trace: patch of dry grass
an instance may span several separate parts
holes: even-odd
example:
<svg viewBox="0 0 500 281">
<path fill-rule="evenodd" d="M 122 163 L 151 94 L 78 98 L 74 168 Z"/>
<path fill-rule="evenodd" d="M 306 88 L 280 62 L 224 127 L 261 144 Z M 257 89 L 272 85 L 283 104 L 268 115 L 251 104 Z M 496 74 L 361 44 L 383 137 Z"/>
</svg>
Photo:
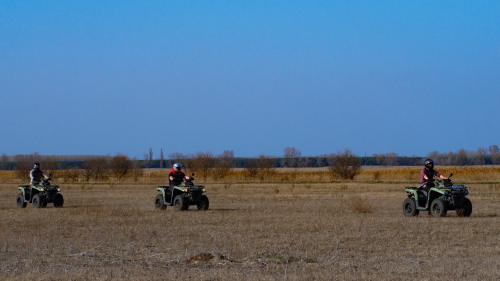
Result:
<svg viewBox="0 0 500 281">
<path fill-rule="evenodd" d="M 372 207 L 370 203 L 363 199 L 359 197 L 354 197 L 356 198 L 352 198 L 349 203 L 350 207 L 353 212 L 362 214 L 365 213 L 372 213 Z"/>
</svg>

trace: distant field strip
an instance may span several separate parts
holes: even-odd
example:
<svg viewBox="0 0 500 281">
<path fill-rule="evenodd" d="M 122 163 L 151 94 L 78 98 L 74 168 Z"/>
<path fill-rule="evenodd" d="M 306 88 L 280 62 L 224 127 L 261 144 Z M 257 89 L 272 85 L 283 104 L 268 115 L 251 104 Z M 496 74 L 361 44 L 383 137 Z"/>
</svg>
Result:
<svg viewBox="0 0 500 281">
<path fill-rule="evenodd" d="M 216 177 L 213 171 L 209 171 L 204 179 L 195 175 L 195 179 L 208 183 L 251 183 L 266 182 L 283 183 L 290 182 L 305 183 L 309 182 L 314 183 L 323 183 L 335 181 L 339 179 L 332 178 L 328 172 L 327 168 L 282 168 L 278 169 L 270 169 L 258 172 L 250 176 L 244 169 L 233 169 L 227 173 L 226 177 L 221 179 Z M 169 171 L 168 169 L 145 169 L 141 175 L 136 177 L 130 174 L 119 180 L 110 176 L 97 180 L 90 179 L 87 181 L 83 175 L 83 171 L 79 170 L 68 170 L 52 171 L 53 175 L 54 183 L 83 183 L 87 182 L 94 183 L 100 182 L 105 183 L 136 183 L 140 184 L 149 183 L 166 183 Z M 363 167 L 362 171 L 355 179 L 355 181 L 380 181 L 387 182 L 391 181 L 419 183 L 421 167 L 378 167 Z M 445 167 L 435 167 L 439 172 L 446 176 L 453 173 L 453 180 L 457 182 L 468 182 L 500 183 L 500 166 L 447 166 Z M 24 181 L 16 177 L 15 171 L 0 171 L 0 183 L 21 183 Z"/>
</svg>

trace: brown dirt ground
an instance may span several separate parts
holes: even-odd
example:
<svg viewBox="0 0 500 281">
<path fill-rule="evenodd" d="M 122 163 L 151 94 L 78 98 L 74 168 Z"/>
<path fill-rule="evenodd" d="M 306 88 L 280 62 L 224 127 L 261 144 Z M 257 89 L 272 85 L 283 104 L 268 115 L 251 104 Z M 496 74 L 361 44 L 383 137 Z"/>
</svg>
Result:
<svg viewBox="0 0 500 281">
<path fill-rule="evenodd" d="M 170 206 L 164 211 L 153 210 L 153 200 L 157 193 L 153 185 L 61 184 L 66 206 L 60 210 L 50 206 L 44 209 L 19 209 L 15 207 L 15 198 L 18 193 L 16 184 L 0 184 L 0 280 L 156 280 L 163 279 L 186 280 L 394 280 L 409 279 L 432 280 L 498 280 L 500 276 L 500 224 L 499 215 L 500 189 L 498 184 L 470 184 L 470 198 L 474 206 L 472 218 L 459 218 L 451 211 L 446 218 L 433 218 L 423 213 L 416 217 L 404 217 L 401 204 L 405 198 L 404 184 L 349 182 L 345 183 L 272 184 L 208 184 L 207 193 L 210 200 L 210 211 L 200 212 L 192 205 L 188 211 L 176 212 Z M 368 212 L 356 213 L 352 203 L 362 200 Z"/>
</svg>

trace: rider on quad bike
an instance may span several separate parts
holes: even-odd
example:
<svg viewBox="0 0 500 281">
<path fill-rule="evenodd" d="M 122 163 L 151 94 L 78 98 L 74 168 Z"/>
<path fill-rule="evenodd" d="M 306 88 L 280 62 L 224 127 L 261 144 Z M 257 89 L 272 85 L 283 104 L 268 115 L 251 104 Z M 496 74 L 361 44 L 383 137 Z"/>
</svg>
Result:
<svg viewBox="0 0 500 281">
<path fill-rule="evenodd" d="M 403 201 L 403 212 L 405 216 L 416 216 L 422 211 L 428 211 L 431 216 L 438 217 L 446 216 L 448 210 L 455 210 L 458 216 L 463 217 L 469 217 L 472 212 L 472 202 L 466 197 L 469 193 L 468 188 L 463 185 L 454 185 L 451 179 L 452 173 L 448 178 L 441 175 L 434 170 L 433 160 L 427 159 L 421 173 L 421 185 L 417 187 L 406 187 L 407 198 Z M 443 180 L 434 180 L 434 176 L 438 177 Z"/>
<path fill-rule="evenodd" d="M 171 169 L 170 173 L 169 174 L 169 183 L 170 187 L 177 186 L 182 183 L 184 179 L 189 180 L 190 178 L 184 174 L 181 170 L 182 166 L 180 163 L 175 163 Z"/>
<path fill-rule="evenodd" d="M 432 159 L 426 159 L 425 164 L 424 162 L 424 167 L 421 172 L 420 183 L 419 190 L 423 191 L 427 194 L 429 192 L 430 188 L 434 187 L 433 178 L 435 176 L 440 177 L 438 178 L 447 180 L 448 178 L 445 177 L 441 175 L 441 174 L 434 170 L 434 163 Z"/>
<path fill-rule="evenodd" d="M 32 185 L 37 185 L 41 183 L 42 177 L 46 180 L 50 179 L 49 178 L 40 168 L 40 165 L 37 161 L 34 165 L 33 170 L 31 170 L 30 175 L 31 180 L 30 183 Z"/>
</svg>

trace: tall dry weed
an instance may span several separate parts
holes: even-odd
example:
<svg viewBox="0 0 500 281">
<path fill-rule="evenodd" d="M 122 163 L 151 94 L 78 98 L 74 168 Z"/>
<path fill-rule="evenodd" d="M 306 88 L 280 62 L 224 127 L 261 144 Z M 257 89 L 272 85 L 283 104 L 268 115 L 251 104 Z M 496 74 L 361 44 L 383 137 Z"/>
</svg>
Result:
<svg viewBox="0 0 500 281">
<path fill-rule="evenodd" d="M 355 197 L 355 198 L 350 199 L 349 204 L 350 209 L 355 213 L 360 213 L 364 214 L 368 213 L 372 213 L 372 208 L 371 204 L 364 200 L 359 197 Z"/>
</svg>

